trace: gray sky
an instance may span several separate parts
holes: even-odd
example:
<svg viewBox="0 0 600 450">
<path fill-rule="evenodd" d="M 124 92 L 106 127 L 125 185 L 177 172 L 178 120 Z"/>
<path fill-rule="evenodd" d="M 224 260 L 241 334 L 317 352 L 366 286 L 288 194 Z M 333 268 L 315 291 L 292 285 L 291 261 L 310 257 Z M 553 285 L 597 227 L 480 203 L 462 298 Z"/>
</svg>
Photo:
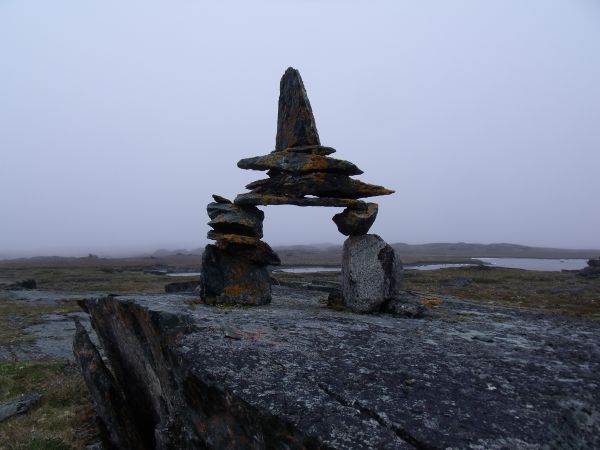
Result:
<svg viewBox="0 0 600 450">
<path fill-rule="evenodd" d="M 206 206 L 213 192 L 233 198 L 248 182 L 264 177 L 264 173 L 237 169 L 238 159 L 267 153 L 274 148 L 279 80 L 288 65 L 300 69 L 311 101 L 322 143 L 339 150 L 334 156 L 354 162 L 366 173 L 358 178 L 397 190 L 395 195 L 379 198 L 379 216 L 372 230 L 389 242 L 505 242 L 558 247 L 600 248 L 600 209 L 598 205 L 600 154 L 600 5 L 596 0 L 400 1 L 273 0 L 269 1 L 43 1 L 1 0 L 0 11 L 0 255 L 109 253 L 206 245 Z M 265 209 L 265 240 L 273 245 L 343 241 L 330 217 L 342 209 L 272 206 Z"/>
</svg>

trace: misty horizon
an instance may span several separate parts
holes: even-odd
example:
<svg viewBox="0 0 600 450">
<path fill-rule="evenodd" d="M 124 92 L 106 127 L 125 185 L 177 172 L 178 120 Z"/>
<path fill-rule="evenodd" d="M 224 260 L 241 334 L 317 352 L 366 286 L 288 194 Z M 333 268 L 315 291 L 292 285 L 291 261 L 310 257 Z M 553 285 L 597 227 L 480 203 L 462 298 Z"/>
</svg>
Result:
<svg viewBox="0 0 600 450">
<path fill-rule="evenodd" d="M 232 199 L 250 182 L 264 177 L 264 173 L 237 169 L 237 160 L 266 153 L 274 149 L 279 79 L 289 65 L 299 69 L 308 93 L 322 144 L 338 149 L 334 157 L 351 161 L 365 172 L 359 179 L 396 190 L 394 195 L 373 198 L 380 210 L 371 231 L 391 243 L 479 242 L 573 249 L 600 249 L 600 208 L 595 206 L 600 155 L 600 84 L 600 5 L 590 0 L 546 2 L 460 2 L 461 8 L 439 1 L 429 5 L 390 1 L 343 3 L 338 0 L 319 2 L 228 2 L 206 5 L 187 2 L 84 3 L 61 0 L 48 4 L 5 2 L 0 6 L 0 50 L 4 62 L 0 77 L 0 257 L 135 254 L 161 249 L 199 249 L 208 243 L 206 205 L 216 193 Z M 330 218 L 343 208 L 265 207 L 264 240 L 274 247 L 325 242 L 340 246 L 344 239 Z"/>
</svg>

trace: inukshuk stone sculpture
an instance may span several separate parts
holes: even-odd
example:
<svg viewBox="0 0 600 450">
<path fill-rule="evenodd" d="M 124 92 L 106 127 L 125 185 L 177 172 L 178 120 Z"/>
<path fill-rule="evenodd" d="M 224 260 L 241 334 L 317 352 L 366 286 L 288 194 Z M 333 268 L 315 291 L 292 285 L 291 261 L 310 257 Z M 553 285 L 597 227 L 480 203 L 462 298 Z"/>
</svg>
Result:
<svg viewBox="0 0 600 450">
<path fill-rule="evenodd" d="M 367 234 L 377 215 L 378 207 L 377 203 L 364 203 L 360 198 L 391 194 L 395 191 L 350 178 L 364 173 L 351 162 L 328 157 L 337 150 L 321 145 L 310 103 L 299 72 L 289 67 L 281 79 L 275 151 L 267 155 L 243 159 L 237 163 L 239 168 L 267 171 L 268 178 L 250 183 L 246 187 L 251 191 L 238 195 L 232 203 L 218 196 L 207 206 L 213 229 L 207 237 L 217 240 L 217 245 L 208 245 L 203 258 L 203 294 L 219 302 L 230 302 L 250 304 L 262 304 L 270 301 L 270 285 L 265 266 L 280 262 L 268 245 L 261 241 L 263 215 L 256 205 L 282 205 L 347 207 L 333 218 L 340 232 L 350 237 L 345 241 L 342 268 L 344 305 L 355 311 L 371 311 L 396 293 L 396 263 L 393 249 L 377 236 Z"/>
</svg>

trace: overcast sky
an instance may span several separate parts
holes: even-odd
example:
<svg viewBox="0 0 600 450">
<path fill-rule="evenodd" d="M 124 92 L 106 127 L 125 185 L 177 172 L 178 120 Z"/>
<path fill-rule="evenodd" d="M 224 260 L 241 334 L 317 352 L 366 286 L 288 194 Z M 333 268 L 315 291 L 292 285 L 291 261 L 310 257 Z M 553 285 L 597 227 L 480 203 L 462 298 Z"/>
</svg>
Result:
<svg viewBox="0 0 600 450">
<path fill-rule="evenodd" d="M 115 253 L 170 248 L 197 248 L 207 244 L 206 206 L 214 192 L 232 198 L 249 182 L 264 177 L 264 173 L 237 169 L 238 159 L 268 153 L 274 148 L 279 80 L 288 65 L 300 69 L 313 109 L 322 143 L 339 151 L 333 156 L 352 161 L 366 172 L 358 178 L 397 190 L 395 195 L 379 198 L 379 217 L 371 230 L 390 242 L 505 242 L 555 247 L 600 248 L 600 4 L 597 0 L 379 1 L 320 0 L 226 1 L 175 0 L 153 1 L 50 1 L 0 0 L 0 255 Z M 342 209 L 266 206 L 265 239 L 271 245 L 343 242 L 331 217 Z"/>
</svg>

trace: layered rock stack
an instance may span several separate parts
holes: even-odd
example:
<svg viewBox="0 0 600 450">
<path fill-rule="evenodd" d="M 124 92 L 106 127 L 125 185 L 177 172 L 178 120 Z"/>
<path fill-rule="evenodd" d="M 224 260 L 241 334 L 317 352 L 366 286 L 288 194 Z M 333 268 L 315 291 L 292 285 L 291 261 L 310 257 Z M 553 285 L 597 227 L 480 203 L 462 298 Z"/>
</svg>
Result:
<svg viewBox="0 0 600 450">
<path fill-rule="evenodd" d="M 208 224 L 214 229 L 208 232 L 208 239 L 216 240 L 216 244 L 208 244 L 203 252 L 201 294 L 206 303 L 261 305 L 269 303 L 271 299 L 270 277 L 266 266 L 280 264 L 279 258 L 265 242 L 261 240 L 263 235 L 262 226 L 265 214 L 254 206 L 235 205 L 229 200 L 217 195 L 213 195 L 214 202 L 208 204 L 207 211 L 211 220 Z"/>
<path fill-rule="evenodd" d="M 267 243 L 261 242 L 263 214 L 256 205 L 283 205 L 345 207 L 344 211 L 333 218 L 340 232 L 350 238 L 344 243 L 343 276 L 343 293 L 346 306 L 353 310 L 362 312 L 371 311 L 396 292 L 396 263 L 393 250 L 377 236 L 367 234 L 377 215 L 378 204 L 363 202 L 360 198 L 393 194 L 393 190 L 360 181 L 350 177 L 364 173 L 351 162 L 330 157 L 336 150 L 321 144 L 311 106 L 299 72 L 289 67 L 281 79 L 275 151 L 265 155 L 242 159 L 236 164 L 243 169 L 266 171 L 268 178 L 252 182 L 245 187 L 251 191 L 237 196 L 233 202 L 214 195 L 215 201 L 207 206 L 213 229 L 207 236 L 217 241 L 217 245 L 207 245 L 203 260 L 203 295 L 207 300 L 222 303 L 265 304 L 270 301 L 270 286 L 266 266 L 280 262 Z"/>
</svg>

